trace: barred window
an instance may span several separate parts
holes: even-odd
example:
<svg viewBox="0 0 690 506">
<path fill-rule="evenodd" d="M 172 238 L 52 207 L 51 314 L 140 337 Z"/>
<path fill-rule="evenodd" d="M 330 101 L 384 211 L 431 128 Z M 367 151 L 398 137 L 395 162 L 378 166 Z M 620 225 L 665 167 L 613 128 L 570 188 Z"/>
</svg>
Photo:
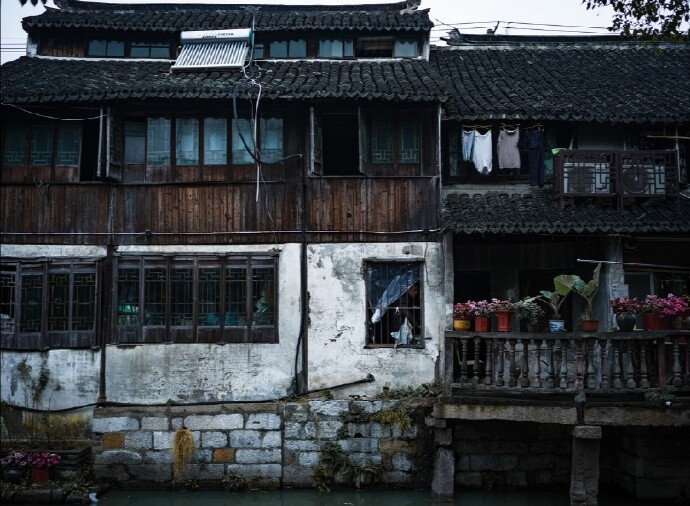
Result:
<svg viewBox="0 0 690 506">
<path fill-rule="evenodd" d="M 406 262 L 369 262 L 366 269 L 367 307 L 367 346 L 400 346 L 423 347 L 423 326 L 421 304 L 423 298 L 421 278 L 421 264 Z"/>
<path fill-rule="evenodd" d="M 86 347 L 94 345 L 98 299 L 98 286 L 97 267 L 95 263 L 67 262 L 27 262 L 3 263 L 0 275 L 0 347 L 14 349 L 32 349 Z"/>
<path fill-rule="evenodd" d="M 198 256 L 167 259 L 159 257 L 120 257 L 117 261 L 116 272 L 117 302 L 115 310 L 115 337 L 118 342 L 260 342 L 269 343 L 278 342 L 277 323 L 277 270 L 275 257 L 250 255 L 219 257 Z"/>
</svg>

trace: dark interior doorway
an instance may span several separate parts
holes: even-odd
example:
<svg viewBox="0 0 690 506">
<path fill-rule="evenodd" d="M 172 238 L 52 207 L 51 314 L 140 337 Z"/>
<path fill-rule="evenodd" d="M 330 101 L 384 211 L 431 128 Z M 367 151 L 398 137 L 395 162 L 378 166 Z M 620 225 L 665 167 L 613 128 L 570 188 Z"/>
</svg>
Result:
<svg viewBox="0 0 690 506">
<path fill-rule="evenodd" d="M 84 121 L 83 128 L 81 152 L 81 160 L 80 181 L 95 181 L 97 176 L 98 152 L 99 128 L 98 119 Z"/>
<path fill-rule="evenodd" d="M 358 116 L 354 113 L 323 113 L 322 119 L 323 157 L 324 161 L 323 174 L 329 176 L 360 175 L 358 153 L 359 155 L 358 136 Z"/>
</svg>

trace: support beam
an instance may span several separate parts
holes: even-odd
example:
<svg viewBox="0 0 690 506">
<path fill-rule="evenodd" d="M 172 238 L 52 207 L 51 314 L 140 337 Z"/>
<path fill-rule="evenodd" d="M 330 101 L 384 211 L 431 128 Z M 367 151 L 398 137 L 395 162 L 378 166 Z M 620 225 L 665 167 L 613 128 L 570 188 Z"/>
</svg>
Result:
<svg viewBox="0 0 690 506">
<path fill-rule="evenodd" d="M 455 466 L 453 450 L 449 447 L 438 447 L 435 452 L 433 477 L 432 484 L 432 501 L 437 502 L 445 502 L 453 499 L 454 491 L 454 486 Z"/>
<path fill-rule="evenodd" d="M 602 432 L 601 427 L 595 426 L 578 425 L 573 428 L 572 459 L 570 495 L 570 506 L 597 506 L 598 498 L 599 465 L 600 443 Z"/>
</svg>

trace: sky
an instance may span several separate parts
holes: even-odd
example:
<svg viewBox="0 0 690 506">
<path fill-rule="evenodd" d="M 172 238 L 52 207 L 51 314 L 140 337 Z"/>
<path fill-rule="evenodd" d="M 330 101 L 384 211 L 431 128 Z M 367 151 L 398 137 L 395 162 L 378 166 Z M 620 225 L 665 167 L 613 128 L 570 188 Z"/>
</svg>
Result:
<svg viewBox="0 0 690 506">
<path fill-rule="evenodd" d="M 581 35 L 609 33 L 605 28 L 611 24 L 612 14 L 610 8 L 588 10 L 580 0 L 423 0 L 420 8 L 430 9 L 430 17 L 435 26 L 431 33 L 433 43 L 441 43 L 438 38 L 445 36 L 451 25 L 467 33 L 485 33 L 488 28 L 494 28 L 499 20 L 497 33 L 514 35 L 529 34 L 566 34 Z M 26 34 L 21 27 L 21 17 L 40 14 L 44 9 L 43 5 L 33 7 L 30 1 L 22 7 L 19 0 L 0 0 L 2 63 L 22 56 L 25 50 Z M 178 0 L 146 0 L 146 3 L 268 3 L 337 5 L 375 3 L 387 3 L 391 0 L 296 0 L 245 1 L 237 0 L 208 0 L 183 2 Z M 125 3 L 118 0 L 101 0 L 110 3 Z M 50 0 L 48 6 L 55 6 Z M 130 0 L 131 4 L 138 0 Z"/>
</svg>

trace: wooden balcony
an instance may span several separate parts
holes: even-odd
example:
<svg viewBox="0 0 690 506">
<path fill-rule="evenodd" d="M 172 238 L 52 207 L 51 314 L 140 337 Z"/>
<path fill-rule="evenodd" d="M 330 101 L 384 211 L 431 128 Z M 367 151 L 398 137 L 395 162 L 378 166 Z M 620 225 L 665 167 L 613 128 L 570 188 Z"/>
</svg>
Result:
<svg viewBox="0 0 690 506">
<path fill-rule="evenodd" d="M 679 189 L 679 171 L 676 161 L 676 152 L 671 150 L 629 151 L 602 150 L 561 150 L 554 159 L 554 175 L 553 192 L 562 199 L 566 197 L 602 197 L 615 198 L 619 210 L 623 209 L 624 199 L 634 198 L 667 197 L 677 197 Z"/>
<path fill-rule="evenodd" d="M 670 393 L 690 392 L 690 377 L 688 347 L 689 331 L 579 333 L 575 332 L 551 333 L 481 333 L 448 331 L 446 335 L 446 353 L 445 394 L 450 396 L 469 391 L 513 394 L 519 392 L 542 396 L 582 392 L 611 396 L 664 391 Z"/>
</svg>

